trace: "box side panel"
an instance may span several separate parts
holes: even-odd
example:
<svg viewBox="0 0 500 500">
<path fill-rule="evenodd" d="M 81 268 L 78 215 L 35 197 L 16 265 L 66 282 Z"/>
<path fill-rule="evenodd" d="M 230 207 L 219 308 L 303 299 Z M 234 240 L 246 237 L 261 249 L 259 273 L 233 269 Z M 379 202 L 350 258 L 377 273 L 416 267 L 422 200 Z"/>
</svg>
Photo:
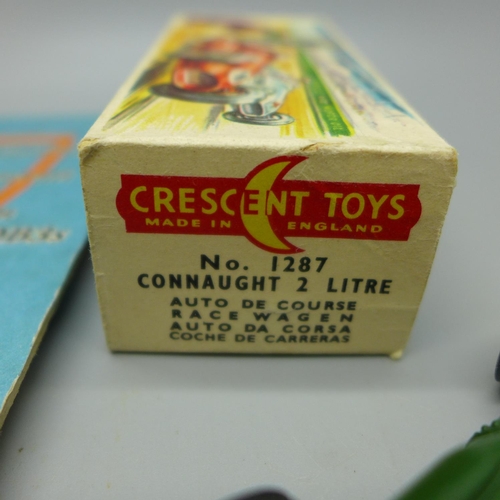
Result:
<svg viewBox="0 0 500 500">
<path fill-rule="evenodd" d="M 237 148 L 152 147 L 134 145 L 96 146 L 84 157 L 82 170 L 91 244 L 102 312 L 109 346 L 114 350 L 135 351 L 273 353 L 393 353 L 404 348 L 424 290 L 452 189 L 455 160 L 452 154 L 434 154 L 334 152 L 330 149 Z"/>
</svg>

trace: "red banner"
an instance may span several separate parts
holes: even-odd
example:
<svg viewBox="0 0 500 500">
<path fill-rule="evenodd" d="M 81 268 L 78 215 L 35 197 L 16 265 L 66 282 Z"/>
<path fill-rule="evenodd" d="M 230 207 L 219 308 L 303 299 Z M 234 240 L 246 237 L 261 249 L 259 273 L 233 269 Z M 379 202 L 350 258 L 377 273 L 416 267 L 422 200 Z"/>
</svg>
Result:
<svg viewBox="0 0 500 500">
<path fill-rule="evenodd" d="M 135 175 L 123 174 L 121 178 L 122 186 L 117 195 L 116 203 L 118 211 L 125 221 L 127 232 L 144 233 L 244 236 L 260 248 L 275 253 L 294 253 L 303 251 L 285 239 L 291 237 L 336 238 L 407 241 L 411 230 L 421 216 L 421 204 L 418 198 L 419 184 L 387 184 L 290 180 L 283 177 L 297 164 L 308 158 L 300 156 L 282 156 L 267 161 L 256 167 L 244 178 Z"/>
</svg>

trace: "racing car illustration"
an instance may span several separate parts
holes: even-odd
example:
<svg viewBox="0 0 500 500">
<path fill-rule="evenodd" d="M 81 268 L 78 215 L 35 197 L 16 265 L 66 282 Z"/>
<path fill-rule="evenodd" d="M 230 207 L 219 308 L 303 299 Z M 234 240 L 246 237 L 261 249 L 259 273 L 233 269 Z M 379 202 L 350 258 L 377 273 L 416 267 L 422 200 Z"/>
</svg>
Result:
<svg viewBox="0 0 500 500">
<path fill-rule="evenodd" d="M 217 38 L 186 47 L 175 55 L 176 59 L 172 72 L 171 82 L 151 86 L 151 92 L 156 96 L 210 104 L 229 105 L 233 109 L 222 114 L 225 119 L 236 122 L 259 125 L 284 125 L 294 122 L 293 117 L 278 112 L 288 93 L 295 87 L 295 82 L 286 75 L 270 66 L 277 56 L 266 47 L 258 44 Z"/>
</svg>

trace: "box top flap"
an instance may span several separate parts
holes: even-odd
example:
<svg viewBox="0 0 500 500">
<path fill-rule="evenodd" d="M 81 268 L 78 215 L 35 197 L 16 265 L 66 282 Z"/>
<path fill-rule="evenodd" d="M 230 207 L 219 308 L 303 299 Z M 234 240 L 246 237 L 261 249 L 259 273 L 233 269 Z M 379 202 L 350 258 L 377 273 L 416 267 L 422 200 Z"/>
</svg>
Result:
<svg viewBox="0 0 500 500">
<path fill-rule="evenodd" d="M 189 17 L 177 18 L 143 62 L 120 90 L 87 135 L 89 140 L 154 144 L 209 144 L 229 147 L 253 144 L 288 147 L 291 141 L 303 147 L 318 144 L 332 148 L 410 150 L 449 149 L 448 145 L 425 122 L 331 27 L 313 18 L 246 17 L 239 19 Z"/>
</svg>

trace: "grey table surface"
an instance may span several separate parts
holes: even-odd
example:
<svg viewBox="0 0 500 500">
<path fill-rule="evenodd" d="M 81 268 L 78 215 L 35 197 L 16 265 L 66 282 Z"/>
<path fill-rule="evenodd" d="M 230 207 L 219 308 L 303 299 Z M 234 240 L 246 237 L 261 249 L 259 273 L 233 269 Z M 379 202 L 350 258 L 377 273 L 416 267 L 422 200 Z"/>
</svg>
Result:
<svg viewBox="0 0 500 500">
<path fill-rule="evenodd" d="M 212 12 L 304 12 L 330 16 L 418 110 L 459 152 L 459 176 L 426 294 L 405 357 L 398 363 L 383 357 L 243 357 L 110 354 L 105 346 L 88 252 L 85 256 L 21 389 L 0 436 L 0 499 L 137 499 L 214 500 L 259 483 L 281 485 L 300 499 L 390 499 L 445 451 L 465 441 L 474 431 L 500 414 L 500 392 L 492 376 L 500 345 L 500 126 L 499 1 L 422 0 L 276 1 L 132 1 L 0 1 L 0 114 L 99 113 L 174 12 L 201 9 Z"/>
</svg>

